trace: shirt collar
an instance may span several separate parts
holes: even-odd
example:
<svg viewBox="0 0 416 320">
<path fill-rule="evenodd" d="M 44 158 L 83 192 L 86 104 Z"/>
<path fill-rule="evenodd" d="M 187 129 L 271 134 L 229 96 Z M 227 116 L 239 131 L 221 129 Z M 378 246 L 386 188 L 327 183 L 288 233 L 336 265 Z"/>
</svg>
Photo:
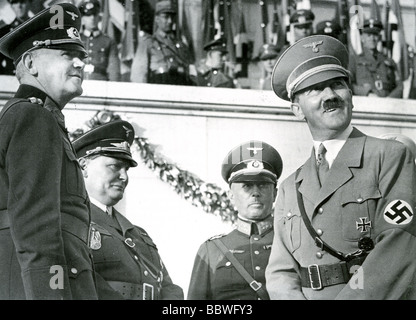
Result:
<svg viewBox="0 0 416 320">
<path fill-rule="evenodd" d="M 353 128 L 350 124 L 337 138 L 329 140 L 321 141 L 317 141 L 313 140 L 314 149 L 315 151 L 315 156 L 317 160 L 317 151 L 321 143 L 324 145 L 327 151 L 325 157 L 328 162 L 330 168 L 332 164 L 343 146 L 353 130 Z"/>
<path fill-rule="evenodd" d="M 96 37 L 100 35 L 101 33 L 101 31 L 97 29 L 93 30 L 93 31 L 85 29 L 83 31 L 84 36 L 89 37 L 92 35 L 94 37 Z"/>
<path fill-rule="evenodd" d="M 91 197 L 90 198 L 91 203 L 92 203 L 100 209 L 105 213 L 111 215 L 112 215 L 113 211 L 113 207 L 109 207 L 103 204 L 99 201 Z M 109 211 L 106 210 L 108 209 Z"/>
</svg>

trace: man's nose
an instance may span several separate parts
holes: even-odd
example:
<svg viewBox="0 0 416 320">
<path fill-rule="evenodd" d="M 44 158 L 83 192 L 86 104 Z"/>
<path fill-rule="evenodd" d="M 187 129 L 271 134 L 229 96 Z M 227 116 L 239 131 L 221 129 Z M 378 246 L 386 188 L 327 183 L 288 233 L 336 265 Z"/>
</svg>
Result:
<svg viewBox="0 0 416 320">
<path fill-rule="evenodd" d="M 85 64 L 80 58 L 76 57 L 75 57 L 73 61 L 73 64 L 75 68 L 77 68 L 84 69 L 85 65 Z"/>
</svg>

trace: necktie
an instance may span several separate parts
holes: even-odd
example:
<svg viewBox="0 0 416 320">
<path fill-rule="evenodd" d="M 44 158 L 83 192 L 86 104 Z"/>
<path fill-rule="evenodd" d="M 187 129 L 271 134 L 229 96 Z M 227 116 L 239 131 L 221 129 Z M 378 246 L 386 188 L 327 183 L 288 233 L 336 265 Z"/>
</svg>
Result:
<svg viewBox="0 0 416 320">
<path fill-rule="evenodd" d="M 317 160 L 317 166 L 319 179 L 321 186 L 322 186 L 325 180 L 327 174 L 329 170 L 329 165 L 325 157 L 326 151 L 327 151 L 323 144 L 321 143 L 318 149 Z"/>
<path fill-rule="evenodd" d="M 112 207 L 107 206 L 106 208 L 106 212 L 110 217 L 112 214 Z"/>
</svg>

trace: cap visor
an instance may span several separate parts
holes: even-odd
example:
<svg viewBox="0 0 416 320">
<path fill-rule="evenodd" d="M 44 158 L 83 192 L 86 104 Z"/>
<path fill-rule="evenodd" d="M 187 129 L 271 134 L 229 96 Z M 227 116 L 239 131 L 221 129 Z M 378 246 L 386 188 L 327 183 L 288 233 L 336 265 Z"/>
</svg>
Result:
<svg viewBox="0 0 416 320">
<path fill-rule="evenodd" d="M 265 174 L 242 174 L 244 175 L 240 175 L 231 180 L 230 183 L 249 182 L 261 182 L 272 183 L 276 183 L 276 179 L 273 177 L 269 175 Z"/>
</svg>

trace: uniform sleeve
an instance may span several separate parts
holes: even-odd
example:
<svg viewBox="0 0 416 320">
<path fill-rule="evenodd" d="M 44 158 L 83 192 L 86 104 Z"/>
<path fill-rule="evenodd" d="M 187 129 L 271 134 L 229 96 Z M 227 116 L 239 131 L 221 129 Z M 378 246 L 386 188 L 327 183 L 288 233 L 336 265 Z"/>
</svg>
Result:
<svg viewBox="0 0 416 320">
<path fill-rule="evenodd" d="M 299 274 L 299 265 L 293 257 L 289 249 L 286 244 L 285 238 L 287 235 L 285 228 L 286 220 L 284 214 L 285 192 L 284 183 L 280 187 L 275 209 L 274 222 L 274 227 L 275 231 L 269 261 L 265 271 L 266 283 L 266 288 L 271 300 L 289 299 L 290 300 L 304 300 Z"/>
<path fill-rule="evenodd" d="M 409 293 L 416 288 L 415 280 L 416 270 L 416 221 L 414 217 L 416 189 L 416 177 L 414 159 L 410 152 L 402 144 L 395 142 L 382 156 L 382 164 L 379 176 L 379 186 L 381 197 L 376 204 L 374 226 L 375 246 L 356 273 L 336 298 L 344 300 L 357 299 L 407 299 Z"/>
<path fill-rule="evenodd" d="M 147 83 L 148 77 L 148 71 L 149 67 L 150 59 L 148 51 L 148 45 L 149 39 L 144 36 L 139 36 L 138 44 L 131 68 L 131 82 L 143 83 Z"/>
<path fill-rule="evenodd" d="M 184 300 L 184 296 L 183 289 L 179 286 L 173 283 L 173 282 L 165 266 L 163 269 L 163 279 L 162 286 L 161 299 L 164 300 Z"/>
<path fill-rule="evenodd" d="M 118 50 L 117 45 L 114 40 L 111 39 L 110 43 L 109 60 L 109 64 L 107 68 L 107 71 L 109 78 L 110 81 L 120 81 L 121 77 L 120 70 L 120 63 L 119 54 Z"/>
<path fill-rule="evenodd" d="M 50 112 L 36 105 L 25 104 L 21 106 L 17 106 L 6 113 L 4 121 L 9 124 L 10 140 L 6 155 L 6 169 L 9 181 L 8 210 L 11 234 L 16 248 L 17 258 L 20 264 L 25 292 L 28 299 L 54 299 L 71 298 L 61 230 L 60 215 L 60 185 L 63 148 L 59 128 Z M 63 272 L 61 280 L 64 285 L 63 289 L 53 289 L 51 285 L 53 273 L 49 273 L 53 265 L 62 267 Z"/>
<path fill-rule="evenodd" d="M 189 289 L 188 290 L 187 300 L 211 300 L 212 298 L 210 282 L 210 273 L 209 262 L 208 247 L 206 242 L 200 246 L 195 259 L 190 281 Z"/>
</svg>

